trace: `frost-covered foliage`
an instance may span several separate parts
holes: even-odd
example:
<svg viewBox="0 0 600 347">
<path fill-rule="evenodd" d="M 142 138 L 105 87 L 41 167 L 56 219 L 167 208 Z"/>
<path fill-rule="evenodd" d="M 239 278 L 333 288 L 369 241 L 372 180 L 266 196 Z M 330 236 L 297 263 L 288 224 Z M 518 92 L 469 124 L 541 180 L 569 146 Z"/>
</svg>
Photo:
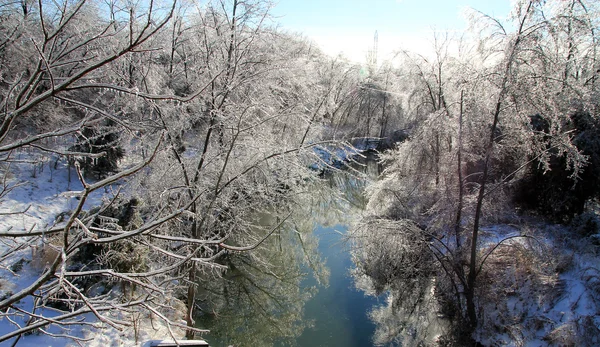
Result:
<svg viewBox="0 0 600 347">
<path fill-rule="evenodd" d="M 352 232 L 352 239 L 358 245 L 353 253 L 353 260 L 356 265 L 353 274 L 357 280 L 359 289 L 376 296 L 387 292 L 386 304 L 374 309 L 370 314 L 377 327 L 373 341 L 378 345 L 388 344 L 392 342 L 400 344 L 415 344 L 426 338 L 428 324 L 424 324 L 436 310 L 437 306 L 430 295 L 433 285 L 432 276 L 436 270 L 433 255 L 429 250 L 429 236 L 410 220 L 393 220 L 377 218 L 368 218 L 361 221 Z"/>
<path fill-rule="evenodd" d="M 556 150 L 550 149 L 552 154 L 546 168 L 537 162 L 529 167 L 524 178 L 519 184 L 516 201 L 525 207 L 536 210 L 557 222 L 564 222 L 570 220 L 583 212 L 587 201 L 598 197 L 600 185 L 597 173 L 600 169 L 599 123 L 596 115 L 589 112 L 580 110 L 572 112 L 566 120 L 565 128 L 569 129 L 574 147 L 579 151 L 585 163 L 584 167 L 577 173 L 573 167 L 569 165 L 565 156 L 559 156 Z"/>
<path fill-rule="evenodd" d="M 93 158 L 82 156 L 78 161 L 83 172 L 89 177 L 104 178 L 111 173 L 118 172 L 118 164 L 125 154 L 119 142 L 118 136 L 116 132 L 110 132 L 114 125 L 109 122 L 101 127 L 84 127 L 78 136 L 77 142 L 70 149 L 70 151 L 93 154 L 102 154 L 97 158 Z"/>
<path fill-rule="evenodd" d="M 424 282 L 428 282 L 433 270 L 433 258 L 428 249 L 428 237 L 411 220 L 404 220 L 394 221 L 382 219 L 369 219 L 361 221 L 353 233 L 353 239 L 360 240 L 361 250 L 354 254 L 354 260 L 357 265 L 356 271 L 361 275 L 366 275 L 372 279 L 375 292 L 378 295 L 388 288 L 393 288 L 403 292 L 412 293 L 417 298 L 421 297 L 425 289 Z M 397 300 L 410 299 L 402 295 Z"/>
<path fill-rule="evenodd" d="M 527 238 L 512 239 L 495 250 L 489 257 L 482 271 L 482 280 L 490 284 L 479 288 L 482 322 L 475 334 L 485 344 L 509 343 L 520 346 L 538 343 L 547 343 L 555 345 L 595 346 L 600 338 L 596 317 L 599 312 L 597 282 L 593 279 L 597 271 L 595 265 L 597 248 L 584 239 L 574 239 L 570 237 L 571 231 L 564 227 L 535 223 L 523 226 Z M 515 232 L 506 227 L 486 230 L 493 237 L 484 241 L 484 249 L 487 253 L 494 245 L 493 239 Z"/>
<path fill-rule="evenodd" d="M 541 242 L 547 247 L 558 247 L 552 260 L 532 242 L 515 240 L 530 240 L 531 232 L 522 227 L 515 201 L 525 197 L 534 203 L 530 206 L 561 220 L 569 219 L 581 212 L 587 200 L 596 197 L 596 137 L 594 133 L 598 115 L 596 98 L 600 90 L 596 81 L 598 38 L 596 30 L 600 13 L 597 3 L 576 1 L 517 1 L 514 8 L 512 29 L 480 13 L 473 12 L 473 35 L 479 41 L 472 47 L 465 41 L 454 43 L 447 37 L 435 36 L 434 56 L 429 59 L 401 51 L 404 91 L 403 108 L 413 125 L 409 139 L 381 157 L 387 166 L 381 179 L 368 188 L 369 202 L 365 216 L 355 229 L 358 277 L 368 276 L 377 292 L 389 291 L 394 300 L 389 306 L 395 313 L 398 297 L 410 291 L 393 287 L 391 278 L 411 279 L 410 272 L 420 269 L 405 261 L 421 253 L 428 269 L 421 292 L 432 286 L 441 311 L 452 321 L 454 336 L 449 334 L 439 343 L 460 345 L 473 343 L 470 339 L 496 342 L 494 334 L 502 334 L 513 325 L 522 331 L 506 338 L 517 345 L 540 338 L 534 331 L 542 329 L 548 340 L 558 344 L 558 329 L 555 334 L 541 328 L 514 317 L 531 311 L 525 306 L 502 306 L 511 300 L 498 289 L 511 285 L 526 303 L 539 291 L 538 304 L 553 311 L 560 303 L 544 297 L 560 287 L 560 276 L 556 272 L 565 251 L 551 239 Z M 563 328 L 574 336 L 568 343 L 584 343 L 588 335 L 580 334 L 590 312 L 598 312 L 592 304 L 583 311 L 570 307 L 574 320 Z M 484 226 L 499 223 L 519 225 L 517 232 L 489 239 Z M 397 319 L 397 329 L 389 329 L 389 321 L 378 319 L 388 332 L 395 331 L 399 336 L 412 330 Z M 495 305 L 498 315 L 517 319 L 503 322 L 491 321 L 490 305 Z M 407 232 L 406 221 L 418 227 L 410 229 L 410 237 L 397 238 Z M 586 219 L 582 229 L 593 228 L 593 219 Z M 547 319 L 558 327 L 557 316 Z M 592 242 L 587 233 L 583 242 Z M 402 302 L 403 310 L 412 307 Z M 363 254 L 368 251 L 371 264 Z"/>
<path fill-rule="evenodd" d="M 14 341 L 33 331 L 71 336 L 60 327 L 83 324 L 100 329 L 102 323 L 118 330 L 139 327 L 135 317 L 152 316 L 168 328 L 184 328 L 189 338 L 201 330 L 194 326 L 195 293 L 198 276 L 219 276 L 228 268 L 221 257 L 228 253 L 254 251 L 283 226 L 292 200 L 316 174 L 307 167 L 314 156 L 312 146 L 322 139 L 326 95 L 337 95 L 349 85 L 337 81 L 332 63 L 304 38 L 272 28 L 268 12 L 271 4 L 265 1 L 209 1 L 193 9 L 177 2 L 75 1 L 6 3 L 0 9 L 0 59 L 2 67 L 0 86 L 0 203 L 9 223 L 2 223 L 0 260 L 2 268 L 9 270 L 14 263 L 40 262 L 27 279 L 3 291 L 0 306 L 11 329 L 2 330 L 0 342 Z M 50 157 L 54 165 L 50 172 L 60 172 L 66 183 L 47 195 L 56 198 L 69 197 L 69 205 L 58 211 L 49 208 L 40 219 L 29 219 L 27 205 L 11 203 L 20 198 L 27 176 L 19 173 L 29 170 L 38 178 L 40 168 L 51 167 Z M 268 209 L 280 217 L 275 224 L 260 226 L 253 224 L 257 212 Z M 186 300 L 187 311 L 183 317 L 177 316 L 165 301 L 174 298 Z M 44 185 L 32 180 L 30 195 L 46 198 Z M 257 262 L 263 262 L 265 255 L 257 252 L 245 256 Z"/>
</svg>

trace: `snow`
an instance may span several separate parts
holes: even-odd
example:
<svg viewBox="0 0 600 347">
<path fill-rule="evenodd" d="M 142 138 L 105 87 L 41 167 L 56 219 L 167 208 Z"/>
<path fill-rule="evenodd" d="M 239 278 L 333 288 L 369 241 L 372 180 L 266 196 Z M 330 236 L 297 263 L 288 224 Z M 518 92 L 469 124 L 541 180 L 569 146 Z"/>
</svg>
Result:
<svg viewBox="0 0 600 347">
<path fill-rule="evenodd" d="M 319 171 L 329 168 L 341 168 L 345 166 L 345 162 L 351 160 L 353 156 L 359 155 L 362 151 L 350 145 L 332 146 L 317 145 L 312 148 L 317 160 L 317 162 L 311 164 L 310 167 L 312 170 Z"/>
<path fill-rule="evenodd" d="M 19 162 L 11 164 L 6 185 L 15 188 L 0 200 L 0 232 L 17 232 L 43 230 L 59 222 L 56 217 L 62 213 L 67 213 L 77 206 L 83 186 L 78 180 L 75 169 L 71 167 L 71 179 L 69 183 L 69 169 L 67 163 L 54 157 L 36 157 L 34 153 L 20 153 Z M 80 345 L 94 347 L 121 346 L 138 346 L 149 339 L 166 338 L 171 336 L 165 325 L 157 319 L 151 321 L 149 317 L 141 317 L 140 326 L 144 327 L 138 334 L 137 342 L 134 329 L 119 331 L 98 321 L 92 314 L 82 316 L 82 321 L 92 325 L 75 325 L 67 327 L 49 326 L 47 332 L 57 335 L 70 335 L 85 340 L 79 342 L 66 337 L 53 337 L 39 332 L 22 336 L 16 346 L 65 346 Z M 38 237 L 28 239 L 20 238 L 16 240 L 0 240 L 0 299 L 10 292 L 13 293 L 33 283 L 43 271 L 45 265 L 43 255 L 39 248 L 42 240 Z M 16 324 L 23 325 L 27 322 L 25 317 L 11 315 L 12 322 L 5 316 L 0 317 L 0 336 L 16 330 Z M 113 186 L 103 190 L 93 192 L 84 205 L 84 210 L 100 205 L 103 199 L 112 195 Z M 33 306 L 33 298 L 30 295 L 15 305 L 26 310 Z M 25 241 L 27 246 L 11 254 L 6 253 L 16 241 Z M 47 316 L 59 314 L 46 309 L 35 313 Z M 15 339 L 11 339 L 0 344 L 0 346 L 11 346 Z M 25 213 L 7 214 L 17 211 L 26 211 Z"/>
<path fill-rule="evenodd" d="M 549 340 L 567 345 L 573 341 L 570 332 L 584 329 L 592 324 L 596 329 L 600 329 L 600 314 L 598 303 L 600 298 L 597 248 L 585 248 L 582 243 L 590 243 L 594 235 L 588 240 L 577 241 L 572 236 L 573 231 L 565 227 L 537 223 L 526 228 L 506 225 L 494 225 L 481 229 L 481 243 L 482 247 L 491 247 L 506 238 L 526 234 L 532 238 L 512 238 L 504 243 L 507 247 L 519 245 L 540 250 L 537 261 L 547 256 L 567 264 L 565 268 L 550 273 L 547 267 L 552 268 L 557 263 L 544 263 L 540 260 L 542 268 L 537 276 L 544 281 L 533 282 L 518 272 L 523 270 L 518 267 L 504 273 L 513 277 L 508 283 L 522 285 L 514 288 L 504 287 L 493 288 L 504 302 L 491 302 L 484 305 L 486 321 L 474 336 L 485 345 L 522 346 L 545 346 L 552 345 Z M 13 186 L 25 181 L 0 200 L 0 213 L 28 211 L 22 214 L 3 215 L 0 219 L 0 232 L 35 230 L 40 230 L 54 224 L 57 216 L 72 209 L 79 203 L 78 196 L 83 188 L 72 168 L 70 183 L 67 164 L 60 159 L 55 169 L 56 158 L 34 158 L 29 154 L 22 154 L 22 163 L 11 165 L 8 185 Z M 139 332 L 137 342 L 134 329 L 119 331 L 97 321 L 93 315 L 89 314 L 82 317 L 94 326 L 71 326 L 68 331 L 56 326 L 49 327 L 48 332 L 55 334 L 67 334 L 88 340 L 79 344 L 92 347 L 121 346 L 140 346 L 146 340 L 168 338 L 170 334 L 164 324 L 158 320 L 142 317 L 143 330 Z M 11 247 L 5 239 L 0 244 L 0 297 L 28 286 L 39 276 L 44 266 L 36 247 L 41 240 L 35 238 L 28 246 L 4 258 L 4 254 Z M 63 337 L 53 337 L 39 333 L 22 336 L 17 346 L 62 346 L 79 345 L 76 341 Z M 331 157 L 344 158 L 355 153 L 347 148 L 339 149 L 326 149 L 315 147 L 315 153 L 330 164 Z M 103 199 L 111 195 L 111 189 L 93 192 L 85 205 L 86 209 L 100 205 Z M 0 319 L 0 336 L 15 330 L 15 324 L 24 324 L 24 317 L 17 317 L 13 324 L 5 317 Z M 25 309 L 32 307 L 32 297 L 27 297 L 17 305 Z M 600 345 L 600 336 L 591 336 L 590 340 L 592 344 Z M 506 327 L 506 332 L 493 331 L 490 327 Z M 47 315 L 53 314 L 47 310 L 37 313 Z M 10 346 L 13 341 L 7 341 L 4 345 Z M 177 335 L 181 336 L 181 331 L 175 331 Z"/>
<path fill-rule="evenodd" d="M 71 211 L 79 202 L 78 198 L 83 188 L 78 179 L 74 168 L 71 168 L 71 182 L 69 182 L 67 163 L 59 160 L 55 170 L 56 157 L 39 162 L 29 163 L 22 163 L 18 165 L 12 165 L 11 171 L 14 176 L 8 183 L 9 186 L 21 184 L 0 201 L 0 213 L 5 213 L 28 210 L 25 214 L 5 215 L 0 222 L 0 230 L 5 231 L 12 227 L 11 231 L 22 230 L 40 230 L 54 223 L 54 219 L 61 213 Z M 84 209 L 99 205 L 103 192 L 93 192 L 84 205 Z"/>
<path fill-rule="evenodd" d="M 495 300 L 483 303 L 486 322 L 479 327 L 474 336 L 485 345 L 496 346 L 518 346 L 589 345 L 599 345 L 600 317 L 598 283 L 590 283 L 590 274 L 599 275 L 597 250 L 586 251 L 584 246 L 589 240 L 577 238 L 569 227 L 546 224 L 538 224 L 526 228 L 522 231 L 517 226 L 496 225 L 482 229 L 482 244 L 490 248 L 505 238 L 525 234 L 531 237 L 512 238 L 504 243 L 507 248 L 506 255 L 517 259 L 515 268 L 508 270 L 495 268 L 495 276 L 503 277 L 490 292 L 496 292 Z M 520 261 L 518 252 L 512 251 L 510 247 L 518 244 L 532 253 L 539 252 L 528 262 Z M 516 284 L 517 288 L 505 288 L 502 284 Z M 497 331 L 500 327 L 505 329 L 504 333 Z M 503 264 L 500 256 L 496 260 Z M 594 326 L 587 325 L 591 320 Z M 561 262 L 569 265 L 562 267 Z"/>
</svg>

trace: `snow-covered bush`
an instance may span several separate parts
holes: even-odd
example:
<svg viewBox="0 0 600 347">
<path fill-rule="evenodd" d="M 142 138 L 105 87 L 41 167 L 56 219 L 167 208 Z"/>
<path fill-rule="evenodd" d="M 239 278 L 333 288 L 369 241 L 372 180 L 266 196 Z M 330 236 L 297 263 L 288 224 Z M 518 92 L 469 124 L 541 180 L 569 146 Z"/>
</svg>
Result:
<svg viewBox="0 0 600 347">
<path fill-rule="evenodd" d="M 101 127 L 84 127 L 77 136 L 77 143 L 70 148 L 70 151 L 93 154 L 103 154 L 98 157 L 81 157 L 77 159 L 85 174 L 90 177 L 95 177 L 98 179 L 104 178 L 110 174 L 118 171 L 118 164 L 125 154 L 124 150 L 119 142 L 118 130 L 114 126 L 113 122 L 107 121 L 105 125 Z"/>
<path fill-rule="evenodd" d="M 570 158 L 565 152 L 565 148 L 553 147 L 550 143 L 548 150 L 549 157 L 544 159 L 546 163 L 541 160 L 530 160 L 525 176 L 517 186 L 516 201 L 525 207 L 539 212 L 557 222 L 569 222 L 578 215 L 584 212 L 586 204 L 589 200 L 597 198 L 600 191 L 600 178 L 597 173 L 600 169 L 600 124 L 596 115 L 584 110 L 579 110 L 571 113 L 565 124 L 561 125 L 566 131 L 572 134 L 572 148 L 582 160 L 581 167 L 577 168 L 570 162 Z M 542 129 L 541 132 L 549 135 L 549 129 Z"/>
</svg>

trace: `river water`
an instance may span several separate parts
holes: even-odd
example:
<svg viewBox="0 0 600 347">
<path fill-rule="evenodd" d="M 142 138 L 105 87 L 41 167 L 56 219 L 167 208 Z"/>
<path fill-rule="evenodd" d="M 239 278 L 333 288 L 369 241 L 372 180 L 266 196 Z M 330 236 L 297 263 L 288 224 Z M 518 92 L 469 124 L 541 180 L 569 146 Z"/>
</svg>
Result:
<svg viewBox="0 0 600 347">
<path fill-rule="evenodd" d="M 377 302 L 375 298 L 366 296 L 360 291 L 354 288 L 354 284 L 349 272 L 353 265 L 349 254 L 342 242 L 342 234 L 346 232 L 347 226 L 343 225 L 338 225 L 327 227 L 317 224 L 313 233 L 320 240 L 318 249 L 321 255 L 326 258 L 326 265 L 330 270 L 329 287 L 320 286 L 315 296 L 305 304 L 305 318 L 315 320 L 314 326 L 303 331 L 296 341 L 299 346 L 371 346 L 371 338 L 376 327 L 366 314 Z M 309 279 L 302 285 L 313 285 Z"/>
<path fill-rule="evenodd" d="M 282 231 L 268 239 L 258 250 L 250 253 L 231 255 L 225 260 L 231 269 L 222 279 L 207 273 L 199 287 L 199 308 L 201 313 L 197 319 L 197 326 L 212 331 L 202 337 L 213 346 L 371 346 L 375 326 L 368 316 L 369 311 L 376 305 L 381 304 L 375 297 L 367 296 L 355 287 L 350 272 L 353 267 L 351 256 L 346 244 L 346 233 L 350 224 L 360 213 L 365 203 L 363 189 L 368 176 L 350 172 L 342 172 L 329 175 L 311 189 L 310 196 L 299 204 L 301 211 L 293 216 Z M 278 224 L 272 215 L 266 214 L 261 217 L 261 224 L 270 225 Z M 370 162 L 364 168 L 376 175 L 378 169 L 374 162 Z"/>
</svg>

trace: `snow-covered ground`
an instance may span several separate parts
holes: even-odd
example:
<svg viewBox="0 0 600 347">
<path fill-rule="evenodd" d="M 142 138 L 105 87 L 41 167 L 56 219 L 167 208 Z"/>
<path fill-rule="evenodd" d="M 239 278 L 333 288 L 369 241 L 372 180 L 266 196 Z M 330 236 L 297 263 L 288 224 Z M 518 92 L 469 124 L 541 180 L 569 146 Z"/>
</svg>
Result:
<svg viewBox="0 0 600 347">
<path fill-rule="evenodd" d="M 481 327 L 476 333 L 481 342 L 490 346 L 600 346 L 600 282 L 599 247 L 592 243 L 593 237 L 577 238 L 569 228 L 539 223 L 525 223 L 518 226 L 496 225 L 482 230 L 482 244 L 492 247 L 504 238 L 525 234 L 528 238 L 512 238 L 497 249 L 487 262 L 490 266 L 482 276 L 480 281 L 493 280 L 496 284 L 483 293 L 486 303 L 483 307 Z M 69 213 L 79 202 L 78 197 L 82 187 L 73 168 L 70 183 L 67 163 L 63 160 L 35 158 L 31 153 L 24 153 L 20 159 L 27 162 L 11 164 L 7 187 L 20 184 L 0 200 L 0 232 L 15 232 L 31 230 L 42 230 L 52 225 L 61 213 Z M 145 340 L 169 338 L 170 333 L 160 320 L 141 317 L 141 329 L 137 332 L 133 329 L 119 331 L 98 321 L 92 314 L 82 317 L 94 326 L 74 325 L 66 331 L 56 326 L 49 327 L 47 331 L 57 335 L 69 335 L 84 339 L 79 345 L 96 347 L 105 346 L 140 346 Z M 42 238 L 31 238 L 26 247 L 7 255 L 13 244 L 4 237 L 0 242 L 0 299 L 32 283 L 44 268 L 43 255 L 37 250 Z M 36 333 L 20 337 L 17 346 L 61 346 L 78 345 L 77 341 L 64 337 Z M 3 315 L 0 319 L 0 336 L 12 332 L 25 323 L 25 317 L 12 317 L 12 322 Z M 113 194 L 112 188 L 95 192 L 86 202 L 85 209 L 99 205 Z M 32 307 L 32 297 L 27 297 L 17 305 L 25 309 Z M 14 339 L 0 344 L 11 346 Z M 53 313 L 46 311 L 40 313 L 47 315 Z M 175 331 L 179 338 L 182 331 Z"/>
<path fill-rule="evenodd" d="M 25 162 L 11 165 L 9 177 L 8 186 L 20 185 L 0 201 L 0 213 L 13 213 L 19 211 L 28 211 L 23 214 L 3 215 L 0 224 L 0 230 L 4 231 L 31 230 L 40 230 L 52 224 L 58 214 L 72 210 L 78 203 L 79 192 L 84 188 L 78 179 L 74 168 L 71 169 L 71 180 L 70 184 L 67 164 L 64 160 L 60 160 L 56 164 L 56 158 L 45 158 L 28 155 L 23 157 Z M 86 208 L 99 204 L 103 192 L 94 192 L 86 203 Z"/>
<path fill-rule="evenodd" d="M 483 321 L 475 336 L 486 346 L 600 346 L 600 285 L 599 248 L 591 243 L 591 239 L 576 235 L 573 229 L 563 226 L 537 223 L 529 226 L 494 226 L 483 230 L 483 241 L 491 247 L 504 238 L 519 235 L 527 235 L 527 237 L 511 239 L 497 249 L 489 258 L 487 272 L 481 280 L 495 283 L 484 292 Z M 491 284 L 483 282 L 483 286 Z"/>
<path fill-rule="evenodd" d="M 44 230 L 53 225 L 60 214 L 70 212 L 79 202 L 79 196 L 83 186 L 78 180 L 74 167 L 72 168 L 70 183 L 67 163 L 62 159 L 38 157 L 31 153 L 24 153 L 13 158 L 22 161 L 0 169 L 9 171 L 5 185 L 14 188 L 0 200 L 0 233 Z M 151 320 L 147 317 L 140 317 L 140 329 L 127 329 L 119 331 L 98 321 L 91 313 L 82 317 L 83 321 L 92 325 L 74 325 L 67 327 L 50 326 L 44 331 L 57 336 L 52 336 L 40 332 L 21 336 L 16 346 L 66 346 L 77 345 L 94 347 L 119 346 L 140 346 L 144 340 L 169 338 L 170 334 L 165 325 L 158 319 Z M 43 237 L 21 239 L 12 240 L 0 237 L 0 299 L 33 283 L 46 267 L 44 255 L 40 250 Z M 27 317 L 0 315 L 0 336 L 15 331 L 27 321 Z M 100 205 L 103 199 L 110 197 L 115 186 L 110 189 L 93 192 L 84 205 L 84 210 Z M 15 305 L 29 311 L 33 304 L 33 298 L 29 296 Z M 24 248 L 10 252 L 18 242 L 22 244 L 25 239 Z M 0 342 L 0 346 L 11 346 L 16 339 Z M 57 313 L 46 310 L 35 313 L 50 316 Z M 74 336 L 83 340 L 78 342 L 64 335 Z M 178 336 L 182 336 L 181 331 L 174 331 Z"/>
</svg>

